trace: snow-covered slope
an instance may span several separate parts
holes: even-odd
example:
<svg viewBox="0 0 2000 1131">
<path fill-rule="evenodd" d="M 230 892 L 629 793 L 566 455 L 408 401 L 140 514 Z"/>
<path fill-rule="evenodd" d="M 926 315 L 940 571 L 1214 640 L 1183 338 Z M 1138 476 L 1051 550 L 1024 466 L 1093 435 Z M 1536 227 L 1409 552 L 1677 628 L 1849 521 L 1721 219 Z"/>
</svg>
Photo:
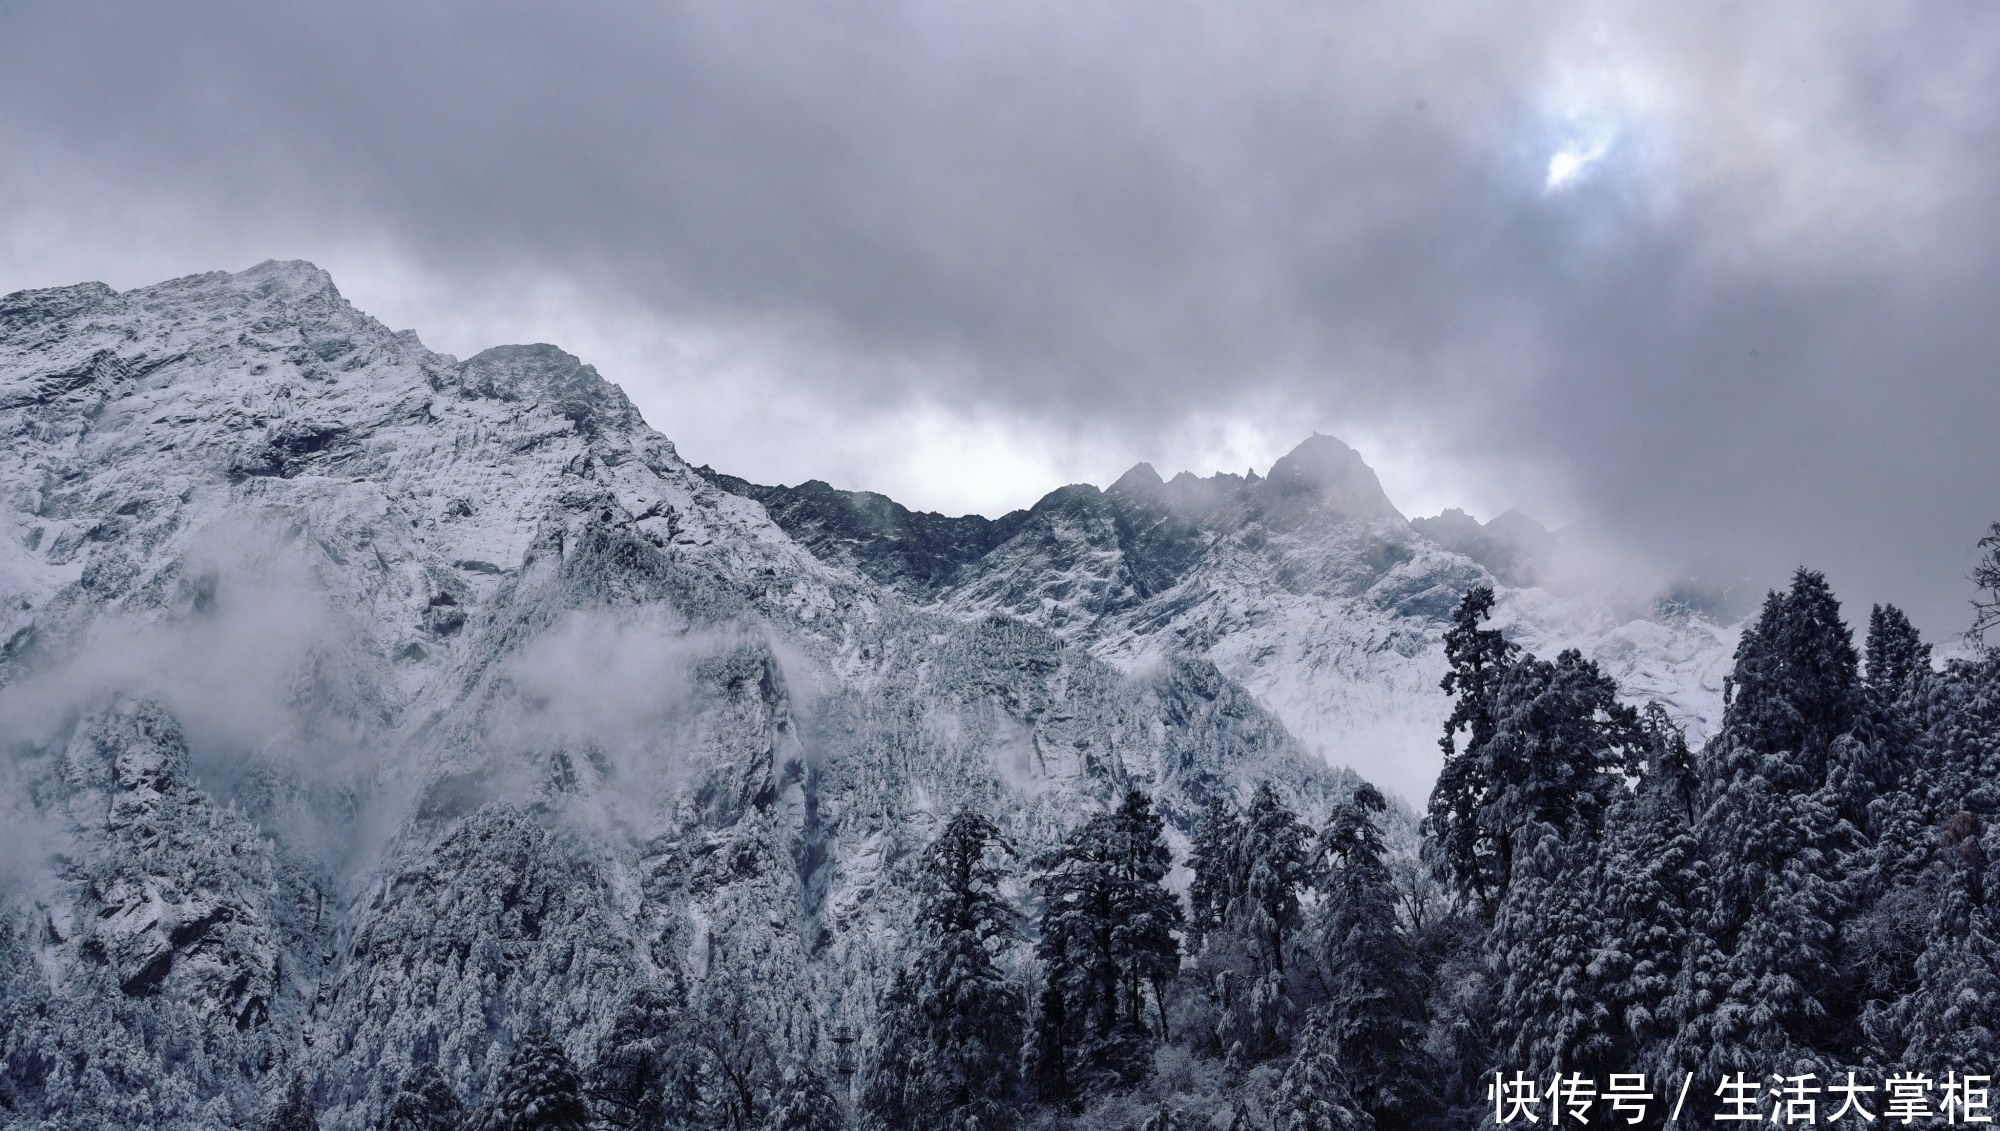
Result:
<svg viewBox="0 0 2000 1131">
<path fill-rule="evenodd" d="M 1212 792 L 1270 778 L 1311 818 L 1347 787 L 1246 690 L 1198 653 L 1157 651 L 1138 664 L 1035 605 L 1011 616 L 998 573 L 928 608 L 849 561 L 821 559 L 747 498 L 690 469 L 597 372 L 550 345 L 500 347 L 459 362 L 352 310 L 324 273 L 305 263 L 267 263 L 244 273 L 195 276 L 121 294 L 94 283 L 0 299 L 0 735 L 8 864 L 0 879 L 0 1120 L 60 1127 L 244 1126 L 295 1075 L 308 1083 L 329 1129 L 369 1126 L 408 1067 L 434 1060 L 461 1094 L 479 1102 L 518 1033 L 548 1027 L 587 1065 L 614 1028 L 653 999 L 742 1018 L 761 1044 L 729 1051 L 753 1072 L 831 1056 L 826 1034 L 848 1024 L 866 1040 L 908 910 L 911 857 L 956 808 L 986 808 L 1031 853 L 1130 783 L 1150 789 L 1182 830 Z"/>
<path fill-rule="evenodd" d="M 1459 598 L 1474 585 L 1494 585 L 1501 594 L 1495 621 L 1528 650 L 1548 656 L 1572 646 L 1599 661 L 1634 702 L 1658 700 L 1700 740 L 1715 723 L 1736 632 L 1681 608 L 1636 618 L 1606 602 L 1506 584 L 1533 579 L 1532 552 L 1546 553 L 1554 538 L 1513 512 L 1483 527 L 1459 512 L 1411 524 L 1395 507 L 1359 455 L 1332 437 L 1315 435 L 1274 465 L 1269 476 L 1161 477 L 1142 463 L 1105 490 L 1080 484 L 1053 492 L 1030 509 L 970 529 L 951 526 L 975 520 L 911 514 L 876 496 L 836 492 L 819 483 L 796 489 L 755 487 L 721 476 L 716 481 L 765 502 L 780 522 L 823 558 L 851 565 L 914 599 L 968 618 L 997 612 L 1040 625 L 1123 671 L 1139 672 L 1174 655 L 1200 655 L 1247 688 L 1314 752 L 1422 805 L 1441 761 L 1437 743 L 1449 705 L 1437 688 L 1444 671 L 1441 635 Z"/>
</svg>

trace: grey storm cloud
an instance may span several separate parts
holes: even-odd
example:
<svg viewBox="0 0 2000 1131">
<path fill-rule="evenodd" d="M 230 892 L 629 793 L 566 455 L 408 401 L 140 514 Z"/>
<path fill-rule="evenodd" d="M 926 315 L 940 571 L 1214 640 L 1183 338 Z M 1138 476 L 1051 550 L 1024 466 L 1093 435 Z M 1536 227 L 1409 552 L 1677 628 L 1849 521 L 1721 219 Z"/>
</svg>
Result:
<svg viewBox="0 0 2000 1131">
<path fill-rule="evenodd" d="M 1411 432 L 1475 476 L 1540 467 L 1571 510 L 1671 568 L 1768 583 L 1799 562 L 1824 566 L 1850 600 L 1898 600 L 1938 634 L 1962 627 L 1973 541 L 2000 512 L 2000 309 L 2000 9 L 1989 0 L 1912 3 L 1346 3 L 1270 0 L 965 4 L 878 0 L 730 3 L 0 4 L 0 210 L 109 229 L 128 241 L 239 248 L 241 232 L 335 232 L 393 247 L 432 276 L 470 281 L 549 274 L 688 323 L 765 326 L 799 344 L 801 391 L 860 415 L 917 399 L 980 407 L 1032 426 L 1143 438 L 1186 421 L 1278 404 L 1297 419 Z M 7 288 L 77 280 L 18 277 Z"/>
</svg>

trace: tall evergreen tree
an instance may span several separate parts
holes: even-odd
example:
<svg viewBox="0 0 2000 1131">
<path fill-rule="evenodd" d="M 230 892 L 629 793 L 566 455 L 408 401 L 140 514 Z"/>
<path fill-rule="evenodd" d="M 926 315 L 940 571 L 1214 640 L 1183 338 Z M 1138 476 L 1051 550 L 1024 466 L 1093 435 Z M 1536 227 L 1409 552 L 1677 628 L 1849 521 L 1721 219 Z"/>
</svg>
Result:
<svg viewBox="0 0 2000 1131">
<path fill-rule="evenodd" d="M 1187 937 L 1190 952 L 1199 952 L 1208 933 L 1226 927 L 1231 912 L 1238 856 L 1243 829 L 1234 805 L 1226 794 L 1219 792 L 1213 796 L 1198 823 L 1190 849 L 1189 863 L 1192 874 L 1188 895 Z"/>
<path fill-rule="evenodd" d="M 1491 916 L 1508 887 L 1515 854 L 1525 830 L 1547 825 L 1566 838 L 1594 836 L 1623 772 L 1634 769 L 1644 745 L 1635 710 L 1618 702 L 1616 683 L 1574 649 L 1562 652 L 1553 663 L 1520 654 L 1494 631 L 1476 628 L 1491 606 L 1491 593 L 1476 590 L 1460 605 L 1458 625 L 1447 635 L 1447 659 L 1454 665 L 1443 686 L 1459 696 L 1441 741 L 1447 760 L 1431 796 L 1426 826 L 1438 875 Z M 1462 751 L 1455 744 L 1460 728 L 1470 733 Z"/>
<path fill-rule="evenodd" d="M 1920 635 L 1904 613 L 1895 605 L 1878 605 L 1872 607 L 1866 643 L 1866 685 L 1875 698 L 1892 700 L 1899 696 L 1912 680 L 1930 671 L 1932 648 L 1922 642 Z"/>
<path fill-rule="evenodd" d="M 1710 874 L 1694 830 L 1697 783 L 1693 759 L 1683 734 L 1657 703 L 1650 703 L 1642 724 L 1651 753 L 1633 795 L 1617 801 L 1607 818 L 1603 845 L 1596 855 L 1598 869 L 1592 884 L 1595 914 L 1601 917 L 1599 963 L 1616 1043 L 1609 1058 L 1658 1079 L 1693 1066 L 1667 1060 L 1683 1007 L 1675 1001 L 1690 940 L 1700 910 L 1694 900 Z"/>
<path fill-rule="evenodd" d="M 481 1121 L 481 1131 L 579 1131 L 593 1122 L 582 1098 L 580 1080 L 563 1048 L 545 1032 L 533 1031 L 521 1036 L 500 1076 L 494 1098 Z"/>
<path fill-rule="evenodd" d="M 1421 1074 L 1424 1005 L 1417 954 L 1397 922 L 1395 884 L 1385 860 L 1387 850 L 1376 818 L 1387 811 L 1386 798 L 1373 786 L 1364 783 L 1334 811 L 1318 842 L 1325 865 L 1313 933 L 1325 1001 L 1319 1012 L 1325 1032 L 1359 1106 L 1384 1125 L 1409 1126 L 1415 1121 L 1427 1089 Z"/>
<path fill-rule="evenodd" d="M 1214 1011 L 1212 1027 L 1193 1035 L 1240 1064 L 1261 1060 L 1287 1050 L 1304 973 L 1291 961 L 1302 919 L 1301 898 L 1313 877 L 1312 834 L 1287 807 L 1269 781 L 1258 785 L 1246 810 L 1239 816 L 1223 801 L 1213 802 L 1199 829 L 1192 863 L 1200 889 L 1195 894 L 1196 913 L 1206 920 L 1194 981 Z"/>
<path fill-rule="evenodd" d="M 1520 651 L 1498 630 L 1479 627 L 1490 617 L 1496 594 L 1489 586 L 1469 590 L 1454 613 L 1454 626 L 1443 636 L 1448 669 L 1439 686 L 1455 700 L 1440 741 L 1445 760 L 1430 797 L 1425 825 L 1427 850 L 1440 879 L 1490 912 L 1495 898 L 1496 870 L 1489 858 L 1497 852 L 1480 817 L 1493 789 L 1490 770 L 1483 761 L 1498 724 L 1498 686 Z M 1458 744 L 1461 732 L 1465 733 L 1464 748 Z"/>
<path fill-rule="evenodd" d="M 1520 834 L 1535 837 L 1534 850 L 1521 852 L 1509 887 L 1496 912 L 1486 945 L 1502 982 L 1495 1036 L 1502 1064 L 1540 1078 L 1554 1072 L 1593 1075 L 1618 1069 L 1619 1033 L 1611 984 L 1619 956 L 1605 945 L 1607 911 L 1599 890 L 1598 844 L 1589 838 L 1566 839 L 1553 826 L 1541 824 Z"/>
<path fill-rule="evenodd" d="M 1971 811 L 1961 811 L 1946 819 L 1938 835 L 1942 846 L 1924 950 L 1915 964 L 1917 985 L 1896 1007 L 1902 1040 L 1901 1062 L 1928 1066 L 1991 1065 L 2000 1057 L 2000 938 L 1984 890 L 1988 861 L 1981 841 L 1982 821 Z"/>
<path fill-rule="evenodd" d="M 948 1131 L 1001 1131 L 1013 1125 L 1024 1020 L 1024 997 L 999 968 L 997 954 L 1020 939 L 1019 915 L 1001 892 L 1002 860 L 1012 851 L 989 819 L 967 811 L 956 816 L 923 856 L 923 889 L 917 913 L 917 951 L 907 973 L 889 995 L 864 1104 L 872 1121 L 882 1127 L 932 1126 Z"/>
<path fill-rule="evenodd" d="M 1784 757 L 1770 765 L 1774 784 L 1787 789 L 1812 789 L 1824 780 L 1827 754 L 1835 740 L 1852 729 L 1861 702 L 1859 660 L 1837 602 L 1821 573 L 1800 568 L 1787 593 L 1771 592 L 1757 621 L 1745 633 L 1736 650 L 1734 669 L 1726 685 L 1723 725 L 1727 750 L 1738 762 L 1730 768 L 1783 753 Z"/>
<path fill-rule="evenodd" d="M 1113 818 L 1115 862 L 1112 876 L 1117 886 L 1113 947 L 1124 977 L 1125 1023 L 1134 1032 L 1146 1033 L 1145 996 L 1150 991 L 1156 1010 L 1159 1039 L 1166 1040 L 1165 987 L 1179 971 L 1181 958 L 1178 936 L 1184 922 L 1180 901 L 1164 884 L 1174 862 L 1166 839 L 1164 822 L 1145 793 L 1131 788 Z"/>
<path fill-rule="evenodd" d="M 1300 923 L 1300 896 L 1312 879 L 1311 833 L 1284 804 L 1269 781 L 1260 782 L 1246 811 L 1238 856 L 1238 871 L 1241 896 L 1235 902 L 1234 924 L 1250 943 L 1254 955 L 1263 967 L 1282 976 L 1289 944 Z"/>
<path fill-rule="evenodd" d="M 458 1131 L 466 1117 L 463 1102 L 446 1080 L 434 1062 L 426 1062 L 406 1074 L 391 1102 L 384 1131 Z"/>
<path fill-rule="evenodd" d="M 1775 1072 L 1828 1071 L 1841 1059 L 1837 1036 L 1852 1024 L 1834 1008 L 1837 924 L 1847 911 L 1849 894 L 1841 882 L 1840 861 L 1859 845 L 1859 833 L 1842 814 L 1841 769 L 1852 764 L 1860 685 L 1857 654 L 1822 575 L 1801 569 L 1786 593 L 1771 593 L 1759 618 L 1740 641 L 1725 703 L 1723 728 L 1701 758 L 1705 807 L 1698 826 L 1713 881 L 1701 890 L 1700 928 L 1682 965 L 1688 984 L 1676 997 L 1684 1009 L 1676 1058 L 1708 1073 L 1755 1061 Z"/>
<path fill-rule="evenodd" d="M 1164 985 L 1179 969 L 1177 932 L 1182 920 L 1179 902 L 1162 883 L 1172 864 L 1161 821 L 1144 793 L 1132 789 L 1116 812 L 1094 816 L 1075 829 L 1060 848 L 1040 861 L 1035 885 L 1044 905 L 1037 948 L 1052 999 L 1045 993 L 1035 1045 L 1038 1074 L 1046 1088 L 1068 1090 L 1073 1083 L 1088 1092 L 1134 1082 L 1145 1070 L 1154 1033 L 1147 1020 L 1146 995 L 1151 992 L 1162 1034 L 1165 1026 Z M 1059 1045 L 1065 1063 L 1059 1067 L 1042 1059 Z M 1060 1033 L 1045 1027 L 1060 1024 Z"/>
</svg>

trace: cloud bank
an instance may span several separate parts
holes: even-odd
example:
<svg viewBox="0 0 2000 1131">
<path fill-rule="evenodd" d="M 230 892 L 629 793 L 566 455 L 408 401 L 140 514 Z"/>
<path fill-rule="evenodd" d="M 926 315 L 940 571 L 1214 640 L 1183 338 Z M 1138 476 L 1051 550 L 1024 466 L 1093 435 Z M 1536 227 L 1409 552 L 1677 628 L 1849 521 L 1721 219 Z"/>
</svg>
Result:
<svg viewBox="0 0 2000 1131">
<path fill-rule="evenodd" d="M 1098 2 L 983 5 L 876 0 L 809 5 L 738 3 L 287 5 L 77 3 L 0 9 L 0 290 L 101 278 L 117 287 L 294 254 L 326 265 L 360 306 L 460 354 L 502 341 L 549 338 L 598 362 L 690 456 L 763 481 L 818 477 L 945 509 L 1020 506 L 1067 478 L 1105 482 L 1141 457 L 1165 469 L 1263 466 L 1316 426 L 1358 445 L 1406 511 L 1522 509 L 1553 524 L 1583 518 L 1680 571 L 1767 584 L 1801 561 L 1825 567 L 1849 599 L 1905 602 L 1933 634 L 1962 628 L 1973 540 L 2000 511 L 1996 454 L 2000 189 L 2000 11 L 1989 2 L 1538 5 Z"/>
</svg>

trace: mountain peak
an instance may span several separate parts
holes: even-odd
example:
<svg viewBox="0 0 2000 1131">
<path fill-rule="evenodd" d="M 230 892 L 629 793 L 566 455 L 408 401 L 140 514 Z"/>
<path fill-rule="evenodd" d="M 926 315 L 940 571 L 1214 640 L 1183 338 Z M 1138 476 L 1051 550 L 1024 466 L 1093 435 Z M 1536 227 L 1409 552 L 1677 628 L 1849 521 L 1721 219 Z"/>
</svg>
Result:
<svg viewBox="0 0 2000 1131">
<path fill-rule="evenodd" d="M 583 428 L 605 422 L 634 427 L 640 420 L 636 409 L 618 386 L 602 377 L 594 367 L 554 345 L 539 343 L 491 347 L 459 364 L 467 391 L 500 400 L 520 400 L 551 404 Z"/>
<path fill-rule="evenodd" d="M 1281 494 L 1309 494 L 1317 496 L 1323 503 L 1353 518 L 1381 517 L 1404 521 L 1404 517 L 1387 497 L 1375 472 L 1366 464 L 1359 453 L 1336 438 L 1316 432 L 1273 465 L 1265 482 Z"/>
<path fill-rule="evenodd" d="M 1138 493 L 1155 491 L 1164 486 L 1164 482 L 1154 467 L 1148 462 L 1140 462 L 1131 468 L 1108 488 L 1109 492 Z"/>
<path fill-rule="evenodd" d="M 338 292 L 330 274 L 307 260 L 281 260 L 269 259 L 230 277 L 239 282 L 277 288 L 297 294 L 315 294 L 325 291 Z"/>
</svg>

